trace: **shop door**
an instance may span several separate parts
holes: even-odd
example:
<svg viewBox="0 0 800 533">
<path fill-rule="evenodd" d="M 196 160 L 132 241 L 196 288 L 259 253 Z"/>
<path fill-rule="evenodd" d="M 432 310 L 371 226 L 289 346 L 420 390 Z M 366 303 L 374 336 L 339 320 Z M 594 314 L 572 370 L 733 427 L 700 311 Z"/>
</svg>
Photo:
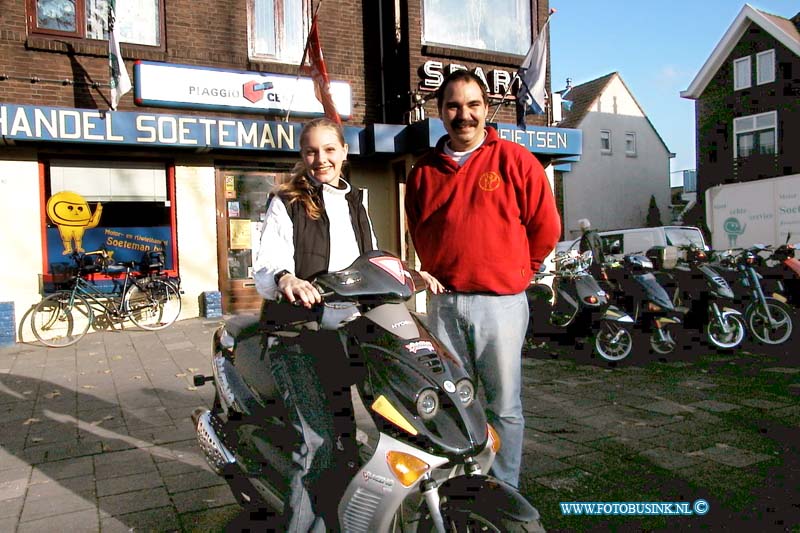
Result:
<svg viewBox="0 0 800 533">
<path fill-rule="evenodd" d="M 218 170 L 217 175 L 217 207 L 219 215 L 218 220 L 218 255 L 223 312 L 233 314 L 259 311 L 262 299 L 256 291 L 253 276 L 253 264 L 258 248 L 262 225 L 265 218 L 267 197 L 274 185 L 288 178 L 288 174 L 283 172 L 239 171 Z"/>
</svg>

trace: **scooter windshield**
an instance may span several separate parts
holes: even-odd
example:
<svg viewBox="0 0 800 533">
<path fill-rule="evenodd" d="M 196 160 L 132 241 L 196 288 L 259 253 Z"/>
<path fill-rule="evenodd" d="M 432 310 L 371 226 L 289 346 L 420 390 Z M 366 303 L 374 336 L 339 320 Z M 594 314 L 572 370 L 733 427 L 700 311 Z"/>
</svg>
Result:
<svg viewBox="0 0 800 533">
<path fill-rule="evenodd" d="M 374 250 L 365 253 L 358 257 L 351 266 L 339 271 L 323 274 L 317 277 L 316 281 L 325 291 L 329 291 L 342 298 L 350 300 L 358 300 L 367 299 L 382 302 L 400 302 L 408 300 L 415 293 L 415 286 L 409 271 L 404 268 L 402 262 L 396 257 L 386 252 Z"/>
<path fill-rule="evenodd" d="M 635 275 L 634 278 L 641 286 L 646 295 L 646 298 L 652 301 L 664 309 L 669 310 L 674 308 L 673 304 L 668 294 L 661 284 L 657 280 L 653 273 L 648 272 L 644 274 Z"/>
</svg>

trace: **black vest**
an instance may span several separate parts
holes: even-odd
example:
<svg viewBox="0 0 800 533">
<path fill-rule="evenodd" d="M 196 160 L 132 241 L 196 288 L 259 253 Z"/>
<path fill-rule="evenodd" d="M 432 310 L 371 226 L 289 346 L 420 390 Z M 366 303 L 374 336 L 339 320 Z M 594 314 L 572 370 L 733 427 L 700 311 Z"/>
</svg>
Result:
<svg viewBox="0 0 800 533">
<path fill-rule="evenodd" d="M 295 276 L 302 279 L 308 279 L 319 273 L 327 271 L 330 257 L 330 236 L 329 229 L 330 223 L 324 208 L 322 185 L 313 187 L 313 193 L 318 204 L 323 209 L 320 218 L 315 220 L 309 217 L 302 202 L 296 201 L 290 204 L 288 200 L 282 199 L 293 225 L 293 240 L 294 246 Z M 365 209 L 362 204 L 362 195 L 361 191 L 351 186 L 351 190 L 345 196 L 349 207 L 350 217 L 360 254 L 373 249 L 369 220 Z M 271 195 L 268 203 L 273 200 Z"/>
</svg>

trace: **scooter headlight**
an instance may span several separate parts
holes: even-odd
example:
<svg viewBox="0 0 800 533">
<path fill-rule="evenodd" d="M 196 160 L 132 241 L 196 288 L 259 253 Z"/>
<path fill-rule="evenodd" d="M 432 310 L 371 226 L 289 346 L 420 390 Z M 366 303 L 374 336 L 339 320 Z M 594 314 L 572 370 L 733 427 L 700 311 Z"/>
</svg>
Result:
<svg viewBox="0 0 800 533">
<path fill-rule="evenodd" d="M 439 406 L 439 397 L 433 389 L 424 389 L 419 395 L 416 402 L 417 411 L 420 417 L 424 420 L 430 420 L 436 416 Z"/>
<path fill-rule="evenodd" d="M 589 304 L 594 305 L 598 303 L 598 298 L 594 295 L 590 295 L 584 298 L 585 302 Z"/>
<path fill-rule="evenodd" d="M 456 386 L 456 390 L 457 396 L 460 402 L 464 407 L 468 407 L 473 403 L 475 395 L 475 389 L 473 384 L 469 379 L 465 378 L 458 382 Z"/>
</svg>

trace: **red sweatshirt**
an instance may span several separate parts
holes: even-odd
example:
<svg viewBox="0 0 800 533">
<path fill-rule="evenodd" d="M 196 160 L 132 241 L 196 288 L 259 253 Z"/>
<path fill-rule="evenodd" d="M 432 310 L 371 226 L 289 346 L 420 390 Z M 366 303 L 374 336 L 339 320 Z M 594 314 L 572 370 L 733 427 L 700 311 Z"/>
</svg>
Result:
<svg viewBox="0 0 800 533">
<path fill-rule="evenodd" d="M 437 147 L 418 161 L 407 178 L 405 203 L 412 239 L 423 268 L 436 277 L 448 289 L 460 292 L 483 292 L 504 295 L 520 293 L 527 288 L 532 276 L 546 256 L 554 249 L 560 235 L 561 223 L 551 188 L 541 165 L 533 155 L 520 145 L 500 139 L 496 131 L 488 127 L 485 142 L 460 167 L 442 151 L 447 136 L 438 141 Z"/>
</svg>

